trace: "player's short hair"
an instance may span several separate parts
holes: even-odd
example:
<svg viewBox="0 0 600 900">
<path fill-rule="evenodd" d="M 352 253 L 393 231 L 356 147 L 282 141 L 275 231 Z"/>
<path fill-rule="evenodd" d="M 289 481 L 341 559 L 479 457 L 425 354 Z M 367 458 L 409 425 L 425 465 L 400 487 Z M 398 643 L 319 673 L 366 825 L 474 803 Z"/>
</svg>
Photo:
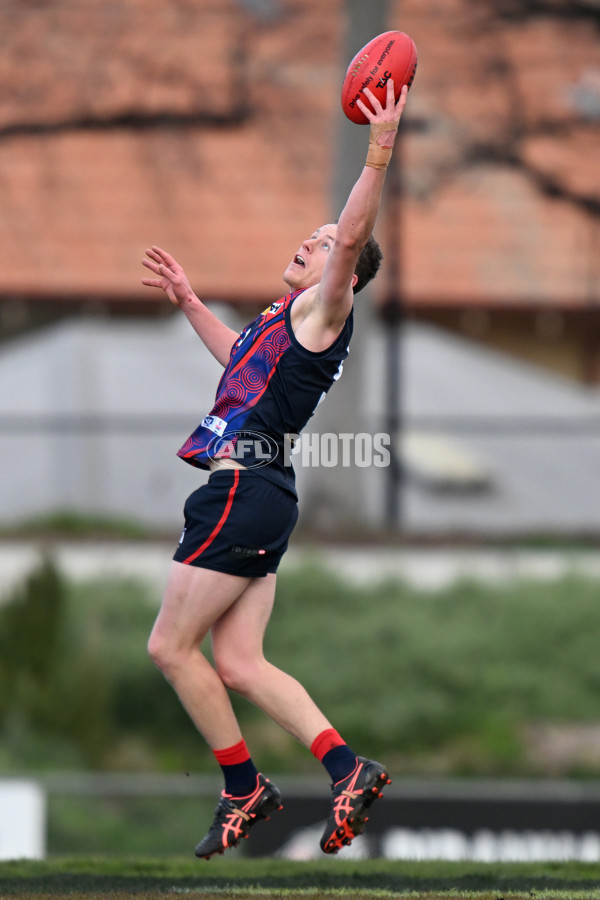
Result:
<svg viewBox="0 0 600 900">
<path fill-rule="evenodd" d="M 379 245 L 375 238 L 371 235 L 359 256 L 355 270 L 358 280 L 353 288 L 354 295 L 361 290 L 375 277 L 381 265 L 383 258 L 383 254 Z"/>
</svg>

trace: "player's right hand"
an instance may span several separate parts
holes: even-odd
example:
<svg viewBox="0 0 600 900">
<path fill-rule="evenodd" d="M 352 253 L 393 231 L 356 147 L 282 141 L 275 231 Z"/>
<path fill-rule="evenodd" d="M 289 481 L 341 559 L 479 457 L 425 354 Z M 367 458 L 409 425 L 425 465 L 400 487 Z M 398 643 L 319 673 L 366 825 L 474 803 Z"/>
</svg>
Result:
<svg viewBox="0 0 600 900">
<path fill-rule="evenodd" d="M 195 296 L 188 279 L 183 269 L 171 255 L 154 244 L 151 248 L 146 250 L 146 256 L 141 263 L 159 277 L 153 278 L 142 278 L 142 284 L 147 286 L 161 288 L 173 304 L 179 307 L 184 303 L 192 301 Z"/>
<path fill-rule="evenodd" d="M 368 87 L 364 89 L 364 93 L 368 98 L 373 108 L 372 110 L 359 98 L 356 102 L 358 106 L 367 118 L 370 124 L 390 122 L 395 124 L 399 121 L 406 104 L 408 89 L 407 85 L 403 85 L 397 102 L 395 101 L 394 84 L 393 79 L 390 78 L 387 83 L 386 103 L 384 107 Z"/>
</svg>

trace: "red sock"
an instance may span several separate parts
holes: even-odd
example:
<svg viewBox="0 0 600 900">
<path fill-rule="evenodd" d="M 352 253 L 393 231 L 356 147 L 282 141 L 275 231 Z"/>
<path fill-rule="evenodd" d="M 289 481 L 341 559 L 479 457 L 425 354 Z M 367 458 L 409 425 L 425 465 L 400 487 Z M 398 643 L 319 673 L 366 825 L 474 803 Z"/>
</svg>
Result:
<svg viewBox="0 0 600 900">
<path fill-rule="evenodd" d="M 236 744 L 230 747 L 219 750 L 213 750 L 213 754 L 220 765 L 236 765 L 245 762 L 251 757 L 244 738 Z"/>
<path fill-rule="evenodd" d="M 321 762 L 326 753 L 337 747 L 345 745 L 345 741 L 334 728 L 329 728 L 320 733 L 313 742 L 310 749 L 312 754 Z"/>
<path fill-rule="evenodd" d="M 311 751 L 324 766 L 332 778 L 332 783 L 335 784 L 348 776 L 351 771 L 355 768 L 357 760 L 356 756 L 339 734 L 334 728 L 328 728 L 318 735 L 311 745 Z"/>
</svg>

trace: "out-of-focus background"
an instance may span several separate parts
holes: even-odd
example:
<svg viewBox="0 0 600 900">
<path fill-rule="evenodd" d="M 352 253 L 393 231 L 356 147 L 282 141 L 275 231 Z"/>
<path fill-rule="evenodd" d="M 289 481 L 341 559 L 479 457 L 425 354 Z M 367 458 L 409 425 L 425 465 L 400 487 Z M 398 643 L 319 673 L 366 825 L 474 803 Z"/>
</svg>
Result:
<svg viewBox="0 0 600 900">
<path fill-rule="evenodd" d="M 403 856 L 433 853 L 421 829 L 446 828 L 437 855 L 563 854 L 600 859 L 600 837 L 584 816 L 597 817 L 600 732 L 600 667 L 597 656 L 600 513 L 600 8 L 595 0 L 218 0 L 6 1 L 0 9 L 0 247 L 0 654 L 0 857 L 93 851 L 177 852 L 200 836 L 199 796 L 211 811 L 217 779 L 211 759 L 144 651 L 181 523 L 183 500 L 206 476 L 176 459 L 175 451 L 211 406 L 220 368 L 161 293 L 141 286 L 141 259 L 151 243 L 167 248 L 184 266 L 197 293 L 236 331 L 286 290 L 280 276 L 306 236 L 338 215 L 364 160 L 368 130 L 344 120 L 338 98 L 348 61 L 373 35 L 389 29 L 408 31 L 418 45 L 419 63 L 376 231 L 386 259 L 382 274 L 356 301 L 356 332 L 343 377 L 317 412 L 296 464 L 302 514 L 282 575 L 268 652 L 302 679 L 357 750 L 386 758 L 400 787 L 385 831 L 352 852 Z M 521 803 L 513 829 L 571 828 L 567 844 L 488 844 L 439 799 L 465 806 L 465 790 L 482 803 L 510 795 Z M 314 759 L 242 703 L 238 709 L 255 756 L 300 796 L 322 776 Z M 312 853 L 311 829 L 289 840 L 288 855 Z M 375 435 L 385 438 L 390 465 L 377 465 L 369 441 Z M 409 795 L 419 809 L 435 799 L 437 812 L 409 821 Z"/>
</svg>

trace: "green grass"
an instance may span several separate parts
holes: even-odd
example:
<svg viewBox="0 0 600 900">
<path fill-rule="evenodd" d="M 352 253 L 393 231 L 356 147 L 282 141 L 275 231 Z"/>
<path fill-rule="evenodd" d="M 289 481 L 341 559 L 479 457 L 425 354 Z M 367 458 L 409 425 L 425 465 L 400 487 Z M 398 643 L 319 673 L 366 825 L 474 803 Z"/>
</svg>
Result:
<svg viewBox="0 0 600 900">
<path fill-rule="evenodd" d="M 531 899 L 600 898 L 600 865 L 571 863 L 535 864 L 407 863 L 374 860 L 347 862 L 337 859 L 306 863 L 271 860 L 243 860 L 232 855 L 207 862 L 176 858 L 163 861 L 129 858 L 108 861 L 98 858 L 63 859 L 41 862 L 12 862 L 0 864 L 0 897 L 47 898 L 68 897 L 72 900 L 95 897 L 128 898 L 150 898 L 170 896 L 245 898 L 269 898 L 342 897 L 354 899 L 409 897 L 413 900 L 433 900 L 437 898 L 468 898 L 472 900 Z"/>
</svg>

